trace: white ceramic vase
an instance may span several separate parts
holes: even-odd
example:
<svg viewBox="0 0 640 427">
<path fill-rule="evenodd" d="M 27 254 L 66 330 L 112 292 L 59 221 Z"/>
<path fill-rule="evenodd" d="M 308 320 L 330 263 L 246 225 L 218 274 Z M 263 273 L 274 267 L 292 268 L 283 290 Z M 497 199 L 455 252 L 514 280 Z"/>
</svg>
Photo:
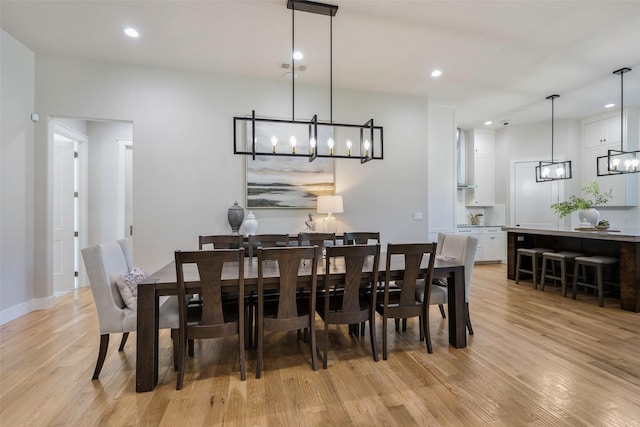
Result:
<svg viewBox="0 0 640 427">
<path fill-rule="evenodd" d="M 244 221 L 244 227 L 245 235 L 249 236 L 250 235 L 255 235 L 257 230 L 258 224 L 254 214 L 250 210 L 245 220 Z"/>
<path fill-rule="evenodd" d="M 598 223 L 600 218 L 600 212 L 594 208 L 583 210 L 578 213 L 581 225 L 589 224 L 591 227 L 595 227 Z"/>
</svg>

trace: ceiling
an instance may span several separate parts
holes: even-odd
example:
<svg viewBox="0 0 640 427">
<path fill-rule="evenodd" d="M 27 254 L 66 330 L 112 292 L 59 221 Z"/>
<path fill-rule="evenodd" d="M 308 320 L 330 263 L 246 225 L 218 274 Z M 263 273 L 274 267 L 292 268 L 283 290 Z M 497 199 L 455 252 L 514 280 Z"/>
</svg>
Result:
<svg viewBox="0 0 640 427">
<path fill-rule="evenodd" d="M 513 125 L 549 120 L 551 108 L 546 96 L 556 93 L 561 96 L 555 103 L 555 119 L 580 118 L 605 112 L 604 105 L 610 102 L 620 105 L 620 78 L 611 72 L 624 66 L 635 69 L 624 76 L 624 106 L 640 106 L 640 1 L 402 1 L 333 0 L 340 7 L 333 21 L 333 86 L 337 87 L 424 96 L 456 105 L 459 127 L 484 127 L 485 120 L 493 120 L 493 127 L 502 127 L 505 120 Z M 95 0 L 73 1 L 21 1 L 1 0 L 0 8 L 1 28 L 36 52 L 69 55 L 116 62 L 217 72 L 271 79 L 285 79 L 281 64 L 289 62 L 292 38 L 291 11 L 286 8 L 286 0 L 132 1 Z M 296 11 L 295 18 L 295 44 L 306 56 L 300 63 L 308 68 L 298 73 L 297 82 L 329 86 L 329 17 Z M 128 25 L 136 27 L 141 34 L 138 39 L 128 39 L 121 31 Z M 440 78 L 432 78 L 430 74 L 436 67 L 444 72 Z"/>
</svg>

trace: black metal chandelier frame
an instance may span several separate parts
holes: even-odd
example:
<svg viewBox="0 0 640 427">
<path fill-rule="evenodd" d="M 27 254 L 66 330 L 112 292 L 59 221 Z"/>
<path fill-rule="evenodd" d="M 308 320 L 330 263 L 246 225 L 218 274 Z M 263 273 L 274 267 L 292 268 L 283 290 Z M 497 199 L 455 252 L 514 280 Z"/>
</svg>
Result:
<svg viewBox="0 0 640 427">
<path fill-rule="evenodd" d="M 570 160 L 566 161 L 554 161 L 554 100 L 560 96 L 555 94 L 545 98 L 551 100 L 552 104 L 551 135 L 551 161 L 539 161 L 537 166 L 535 168 L 536 178 L 536 182 L 545 182 L 563 180 L 572 178 L 572 165 Z M 555 167 L 555 171 L 562 170 L 562 174 L 558 173 L 554 176 L 550 173 Z"/>
<path fill-rule="evenodd" d="M 292 11 L 292 46 L 291 50 L 292 58 L 292 120 L 256 117 L 255 110 L 251 112 L 251 117 L 234 117 L 234 154 L 251 156 L 254 161 L 259 156 L 297 157 L 308 158 L 310 163 L 317 158 L 359 159 L 361 163 L 383 159 L 383 127 L 375 126 L 372 118 L 362 125 L 338 123 L 333 123 L 333 18 L 337 12 L 339 6 L 305 0 L 288 0 L 286 7 Z M 318 121 L 316 114 L 310 121 L 295 120 L 295 59 L 293 55 L 295 48 L 295 11 L 299 11 L 330 16 L 330 122 Z M 257 148 L 258 144 L 256 126 L 261 123 L 287 124 L 294 125 L 306 125 L 308 129 L 308 152 L 298 152 L 293 144 L 290 152 L 276 151 L 275 144 L 272 151 L 261 151 Z M 329 146 L 327 150 L 318 145 L 318 127 L 359 129 L 359 153 L 353 156 L 350 145 L 347 154 L 335 154 L 333 147 Z M 246 137 L 245 141 L 241 142 L 244 135 Z M 237 130 L 244 129 L 243 133 Z"/>
<path fill-rule="evenodd" d="M 609 149 L 606 156 L 601 156 L 597 157 L 597 176 L 609 176 L 634 173 L 640 172 L 640 150 L 630 151 L 624 151 L 624 74 L 632 70 L 631 68 L 625 67 L 612 72 L 613 74 L 620 75 L 621 89 L 621 96 L 620 109 L 621 113 L 620 124 L 620 150 Z M 602 163 L 606 160 L 606 170 Z"/>
</svg>

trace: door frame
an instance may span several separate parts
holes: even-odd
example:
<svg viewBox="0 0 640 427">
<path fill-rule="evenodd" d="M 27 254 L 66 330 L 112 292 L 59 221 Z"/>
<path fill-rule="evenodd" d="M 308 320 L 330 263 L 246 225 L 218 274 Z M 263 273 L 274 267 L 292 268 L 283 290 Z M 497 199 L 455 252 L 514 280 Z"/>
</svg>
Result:
<svg viewBox="0 0 640 427">
<path fill-rule="evenodd" d="M 86 247 L 87 243 L 88 225 L 88 165 L 87 148 L 88 136 L 74 129 L 68 127 L 58 122 L 56 117 L 52 117 L 50 140 L 53 145 L 54 134 L 59 134 L 78 143 L 78 163 L 77 167 L 78 179 L 78 212 L 77 210 L 78 238 L 74 250 L 75 266 L 78 276 L 77 282 L 79 287 L 88 285 L 86 270 L 80 259 L 80 248 Z M 54 176 L 51 176 L 52 181 Z"/>
</svg>

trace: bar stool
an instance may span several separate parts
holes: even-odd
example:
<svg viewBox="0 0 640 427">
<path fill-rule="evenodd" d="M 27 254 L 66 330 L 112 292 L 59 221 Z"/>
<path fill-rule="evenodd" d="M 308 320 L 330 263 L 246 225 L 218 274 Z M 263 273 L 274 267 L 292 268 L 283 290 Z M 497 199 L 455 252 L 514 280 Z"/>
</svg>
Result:
<svg viewBox="0 0 640 427">
<path fill-rule="evenodd" d="M 583 254 L 569 251 L 561 251 L 557 252 L 545 252 L 542 256 L 542 267 L 541 290 L 544 291 L 545 282 L 548 278 L 561 282 L 561 287 L 562 295 L 566 297 L 567 264 L 574 261 L 577 257 L 583 256 Z M 556 275 L 555 271 L 555 263 L 559 263 L 560 267 L 560 276 Z M 553 271 L 548 275 L 547 270 L 550 268 Z M 547 262 L 551 262 L 548 266 Z"/>
<path fill-rule="evenodd" d="M 605 256 L 575 257 L 575 260 L 572 297 L 575 301 L 576 297 L 577 286 L 580 285 L 589 288 L 596 289 L 598 294 L 598 302 L 600 307 L 604 307 L 604 292 L 603 267 L 608 267 L 613 268 L 619 264 L 619 260 L 616 258 Z M 581 265 L 583 269 L 586 267 L 595 267 L 595 276 L 596 282 L 594 283 L 587 282 L 587 276 L 584 277 L 584 282 L 578 280 L 578 269 Z M 613 282 L 606 282 L 611 285 L 619 286 L 619 283 Z"/>
<path fill-rule="evenodd" d="M 517 251 L 516 274 L 515 279 L 515 283 L 519 284 L 520 272 L 532 274 L 533 278 L 533 287 L 537 289 L 539 266 L 538 262 L 544 252 L 553 252 L 552 250 L 544 248 L 519 248 Z M 531 261 L 532 269 L 528 270 L 521 267 L 521 261 L 522 257 L 530 257 Z"/>
</svg>

